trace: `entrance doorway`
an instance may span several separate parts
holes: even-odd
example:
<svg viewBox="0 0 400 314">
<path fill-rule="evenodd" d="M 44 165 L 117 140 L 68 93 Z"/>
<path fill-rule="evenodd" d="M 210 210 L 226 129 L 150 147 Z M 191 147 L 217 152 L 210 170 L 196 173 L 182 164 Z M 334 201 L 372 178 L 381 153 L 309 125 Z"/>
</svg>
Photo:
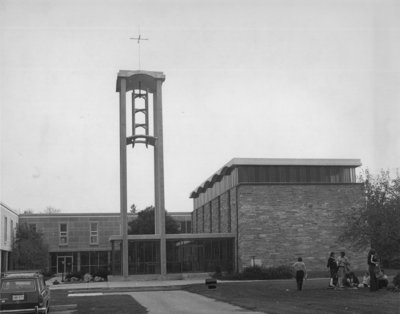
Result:
<svg viewBox="0 0 400 314">
<path fill-rule="evenodd" d="M 58 256 L 57 259 L 57 273 L 68 273 L 72 272 L 73 266 L 73 257 L 71 256 Z"/>
</svg>

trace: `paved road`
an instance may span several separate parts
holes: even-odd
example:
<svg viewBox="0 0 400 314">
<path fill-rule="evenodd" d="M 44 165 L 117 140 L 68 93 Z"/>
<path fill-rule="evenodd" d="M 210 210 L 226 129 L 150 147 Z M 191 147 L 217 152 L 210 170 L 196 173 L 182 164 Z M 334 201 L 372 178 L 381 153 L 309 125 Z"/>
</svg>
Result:
<svg viewBox="0 0 400 314">
<path fill-rule="evenodd" d="M 157 291 L 151 292 L 148 291 L 144 292 L 125 292 L 130 295 L 143 306 L 147 308 L 150 314 L 211 314 L 209 313 L 218 314 L 230 314 L 234 313 L 249 314 L 264 314 L 260 312 L 256 312 L 244 309 L 243 308 L 218 301 L 196 294 L 191 293 L 184 291 Z"/>
</svg>

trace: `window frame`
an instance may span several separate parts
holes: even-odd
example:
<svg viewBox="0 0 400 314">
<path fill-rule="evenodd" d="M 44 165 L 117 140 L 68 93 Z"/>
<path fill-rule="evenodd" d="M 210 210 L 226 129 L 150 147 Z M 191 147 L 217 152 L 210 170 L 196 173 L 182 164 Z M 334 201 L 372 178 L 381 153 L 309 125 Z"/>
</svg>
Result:
<svg viewBox="0 0 400 314">
<path fill-rule="evenodd" d="M 69 231 L 68 224 L 69 223 L 63 222 L 61 223 L 59 223 L 59 245 L 62 246 L 67 246 L 69 242 L 68 229 Z M 66 226 L 66 231 L 61 231 L 61 226 L 64 225 Z M 62 241 L 63 238 L 65 238 L 65 242 Z"/>
<path fill-rule="evenodd" d="M 98 245 L 99 243 L 99 222 L 95 221 L 91 221 L 90 223 L 89 221 L 89 244 L 92 245 Z M 94 232 L 92 229 L 92 225 L 96 224 L 96 229 Z M 96 242 L 92 241 L 92 237 L 96 237 Z"/>
</svg>

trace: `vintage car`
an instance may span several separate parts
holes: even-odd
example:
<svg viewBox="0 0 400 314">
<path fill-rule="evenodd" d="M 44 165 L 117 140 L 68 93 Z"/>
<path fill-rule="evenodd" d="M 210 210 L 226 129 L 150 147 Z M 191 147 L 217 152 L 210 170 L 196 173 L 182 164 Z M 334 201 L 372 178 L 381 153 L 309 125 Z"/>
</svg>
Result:
<svg viewBox="0 0 400 314">
<path fill-rule="evenodd" d="M 3 274 L 0 279 L 0 313 L 49 313 L 50 297 L 50 289 L 46 286 L 43 275 L 39 272 L 35 271 L 24 271 L 22 272 L 7 272 Z"/>
</svg>

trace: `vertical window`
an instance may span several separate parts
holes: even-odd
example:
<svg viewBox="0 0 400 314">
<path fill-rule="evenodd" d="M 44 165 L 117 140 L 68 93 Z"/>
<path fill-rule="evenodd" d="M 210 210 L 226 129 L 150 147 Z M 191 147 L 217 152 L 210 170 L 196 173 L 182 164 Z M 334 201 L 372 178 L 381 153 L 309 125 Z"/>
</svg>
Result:
<svg viewBox="0 0 400 314">
<path fill-rule="evenodd" d="M 37 231 L 36 224 L 29 224 L 29 228 L 31 231 L 36 232 Z"/>
<path fill-rule="evenodd" d="M 67 245 L 68 243 L 68 225 L 65 223 L 61 223 L 59 226 L 59 244 L 62 245 Z"/>
<path fill-rule="evenodd" d="M 212 225 L 213 221 L 212 216 L 212 203 L 210 200 L 209 207 L 209 223 L 210 233 L 214 232 L 213 231 Z"/>
<path fill-rule="evenodd" d="M 218 233 L 221 233 L 221 200 L 219 195 L 217 199 L 218 220 Z"/>
<path fill-rule="evenodd" d="M 8 238 L 8 222 L 7 217 L 4 217 L 4 242 L 7 242 Z"/>
<path fill-rule="evenodd" d="M 228 194 L 227 199 L 228 197 L 227 203 L 228 207 L 227 228 L 228 229 L 227 232 L 230 233 L 231 231 L 231 190 L 228 190 Z"/>
<path fill-rule="evenodd" d="M 90 244 L 98 244 L 98 223 L 96 222 L 91 222 L 90 225 Z"/>
<path fill-rule="evenodd" d="M 10 228 L 11 240 L 13 243 L 14 239 L 14 223 L 12 219 L 11 219 L 10 224 Z"/>
<path fill-rule="evenodd" d="M 205 205 L 203 205 L 202 208 L 202 214 L 201 212 L 202 216 L 202 231 L 204 234 L 205 230 L 204 232 L 205 228 L 205 215 L 204 213 L 205 209 Z"/>
</svg>

